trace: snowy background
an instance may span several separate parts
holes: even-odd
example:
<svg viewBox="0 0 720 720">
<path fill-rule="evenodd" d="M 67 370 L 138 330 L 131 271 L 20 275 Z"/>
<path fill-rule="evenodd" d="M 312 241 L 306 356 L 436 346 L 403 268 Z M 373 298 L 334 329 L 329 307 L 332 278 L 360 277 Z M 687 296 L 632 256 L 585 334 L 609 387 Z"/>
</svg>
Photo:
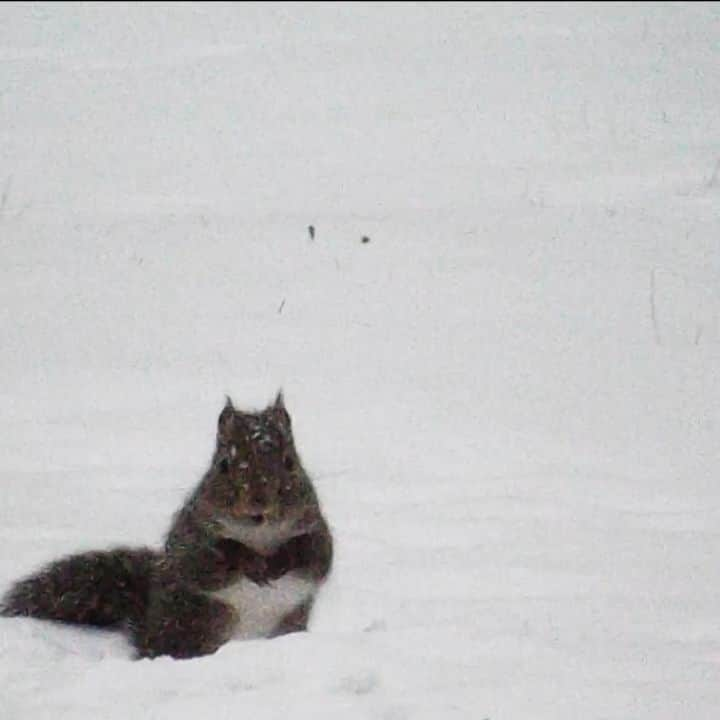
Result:
<svg viewBox="0 0 720 720">
<path fill-rule="evenodd" d="M 0 717 L 12 720 L 63 718 L 328 718 L 528 720 L 716 720 L 720 694 L 720 3 L 565 4 L 217 5 L 3 3 L 0 10 L 0 589 L 56 555 L 120 543 L 159 544 L 174 512 L 207 466 L 225 392 L 241 407 L 265 406 L 283 386 L 305 464 L 312 474 L 336 536 L 337 561 L 307 634 L 227 645 L 210 658 L 135 662 L 123 637 L 24 620 L 0 622 Z"/>
</svg>

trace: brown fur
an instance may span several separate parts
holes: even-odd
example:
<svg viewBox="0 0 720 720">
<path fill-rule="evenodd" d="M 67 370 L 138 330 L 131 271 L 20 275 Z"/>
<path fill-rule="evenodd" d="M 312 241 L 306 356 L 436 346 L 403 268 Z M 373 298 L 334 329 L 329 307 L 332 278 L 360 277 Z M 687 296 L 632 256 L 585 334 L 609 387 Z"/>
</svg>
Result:
<svg viewBox="0 0 720 720">
<path fill-rule="evenodd" d="M 125 626 L 140 657 L 151 657 L 166 654 L 182 659 L 214 652 L 231 637 L 238 611 L 208 593 L 228 587 L 241 578 L 266 586 L 292 570 L 315 582 L 315 593 L 329 573 L 332 562 L 332 539 L 312 484 L 302 466 L 293 441 L 290 418 L 280 394 L 273 405 L 259 413 L 239 412 L 228 401 L 219 418 L 216 448 L 209 470 L 174 519 L 161 552 L 145 548 L 91 552 L 63 558 L 43 568 L 40 572 L 15 584 L 3 600 L 0 611 L 5 616 L 25 616 L 104 627 Z M 314 596 L 283 617 L 269 637 L 306 629 Z"/>
</svg>

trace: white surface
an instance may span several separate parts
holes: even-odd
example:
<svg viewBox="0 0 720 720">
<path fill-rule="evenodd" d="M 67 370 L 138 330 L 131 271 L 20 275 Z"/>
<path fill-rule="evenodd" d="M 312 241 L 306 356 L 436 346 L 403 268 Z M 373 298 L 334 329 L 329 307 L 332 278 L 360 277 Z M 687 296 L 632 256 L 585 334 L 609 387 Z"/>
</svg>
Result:
<svg viewBox="0 0 720 720">
<path fill-rule="evenodd" d="M 123 638 L 16 619 L 0 623 L 0 703 L 3 718 L 383 718 L 715 720 L 720 702 L 720 425 L 720 251 L 720 7 L 716 4 L 234 5 L 4 4 L 0 8 L 0 457 L 0 588 L 58 554 L 119 543 L 159 543 L 173 513 L 206 468 L 225 392 L 241 407 L 265 405 L 282 385 L 305 463 L 313 475 L 338 542 L 335 571 L 314 609 L 311 634 L 229 644 L 208 659 L 133 661 Z"/>
</svg>

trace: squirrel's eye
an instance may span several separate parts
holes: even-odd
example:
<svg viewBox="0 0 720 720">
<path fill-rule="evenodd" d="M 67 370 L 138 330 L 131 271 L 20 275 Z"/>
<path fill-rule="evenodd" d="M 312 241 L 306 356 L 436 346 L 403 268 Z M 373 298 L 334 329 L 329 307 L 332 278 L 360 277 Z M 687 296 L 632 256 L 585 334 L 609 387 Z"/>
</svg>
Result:
<svg viewBox="0 0 720 720">
<path fill-rule="evenodd" d="M 290 472 L 294 470 L 296 466 L 293 458 L 289 456 L 285 456 L 283 463 L 286 470 Z"/>
<path fill-rule="evenodd" d="M 229 471 L 229 462 L 227 458 L 223 458 L 220 463 L 219 465 L 221 472 L 226 473 L 230 472 Z"/>
</svg>

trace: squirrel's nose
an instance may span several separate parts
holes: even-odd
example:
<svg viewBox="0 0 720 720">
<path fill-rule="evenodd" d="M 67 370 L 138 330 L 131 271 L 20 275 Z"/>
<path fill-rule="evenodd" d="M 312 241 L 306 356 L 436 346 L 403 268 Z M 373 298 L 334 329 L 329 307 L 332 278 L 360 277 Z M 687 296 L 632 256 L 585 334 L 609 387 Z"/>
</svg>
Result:
<svg viewBox="0 0 720 720">
<path fill-rule="evenodd" d="M 258 512 L 263 512 L 267 505 L 267 496 L 265 493 L 256 491 L 251 495 L 250 502 L 252 509 Z"/>
</svg>

